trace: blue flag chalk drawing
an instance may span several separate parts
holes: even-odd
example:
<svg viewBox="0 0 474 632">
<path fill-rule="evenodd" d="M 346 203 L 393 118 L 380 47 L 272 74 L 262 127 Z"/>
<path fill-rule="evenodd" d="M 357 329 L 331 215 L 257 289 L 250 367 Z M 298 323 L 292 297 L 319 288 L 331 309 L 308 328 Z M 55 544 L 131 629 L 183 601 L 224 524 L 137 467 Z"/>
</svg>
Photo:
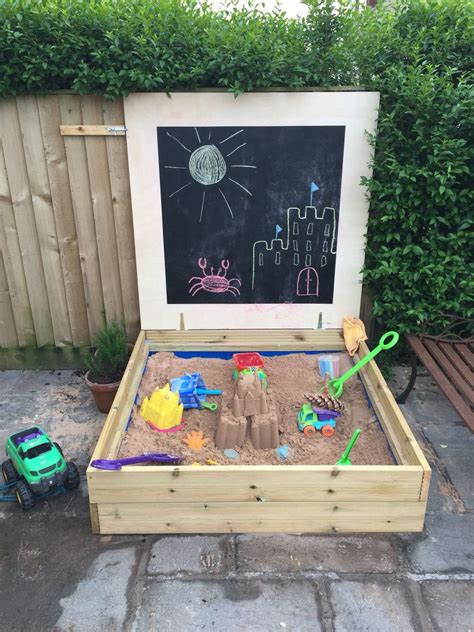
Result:
<svg viewBox="0 0 474 632">
<path fill-rule="evenodd" d="M 283 230 L 281 226 L 278 223 L 275 227 L 275 239 L 279 238 L 278 237 L 278 234 Z"/>
<path fill-rule="evenodd" d="M 319 190 L 319 188 L 316 183 L 312 182 L 311 181 L 310 196 L 310 206 L 312 206 L 312 201 L 313 193 Z"/>
</svg>

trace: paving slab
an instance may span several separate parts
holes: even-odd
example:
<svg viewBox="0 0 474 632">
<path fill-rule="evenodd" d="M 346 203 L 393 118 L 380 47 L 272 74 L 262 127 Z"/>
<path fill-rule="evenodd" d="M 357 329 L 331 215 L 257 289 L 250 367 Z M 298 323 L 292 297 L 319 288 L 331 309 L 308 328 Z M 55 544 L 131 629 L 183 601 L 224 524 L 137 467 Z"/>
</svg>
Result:
<svg viewBox="0 0 474 632">
<path fill-rule="evenodd" d="M 67 459 L 72 460 L 81 465 L 87 464 L 104 423 L 106 416 L 98 411 L 87 386 L 81 376 L 72 371 L 31 371 L 15 372 L 16 378 L 9 381 L 16 384 L 8 393 L 0 392 L 0 447 L 4 445 L 7 438 L 12 433 L 36 424 L 40 425 L 62 447 Z"/>
<path fill-rule="evenodd" d="M 442 395 L 431 382 L 424 394 L 417 393 L 404 409 L 409 422 L 433 461 L 429 441 L 438 442 L 425 533 L 407 535 L 253 536 L 92 536 L 84 469 L 106 417 L 97 411 L 82 377 L 71 371 L 0 372 L 0 442 L 13 431 L 38 422 L 62 445 L 68 458 L 78 461 L 83 481 L 78 491 L 40 501 L 31 513 L 23 514 L 15 504 L 0 504 L 0 580 L 1 608 L 0 629 L 22 632 L 97 630 L 114 632 L 121 629 L 171 631 L 201 630 L 250 631 L 270 630 L 319 631 L 324 620 L 324 630 L 378 630 L 432 630 L 428 609 L 436 630 L 456 630 L 469 619 L 473 584 L 445 581 L 445 573 L 456 579 L 466 579 L 458 574 L 474 573 L 474 553 L 473 549 L 474 513 L 466 511 L 453 484 L 465 495 L 463 472 L 456 477 L 450 457 L 459 465 L 466 454 L 466 442 Z M 440 440 L 446 431 L 446 419 L 456 426 L 449 440 Z M 316 581 L 293 574 L 315 572 Z M 397 582 L 407 570 L 414 574 Z"/>
<path fill-rule="evenodd" d="M 435 514 L 444 513 L 457 513 L 465 511 L 465 505 L 453 483 L 446 478 L 438 471 L 437 467 L 431 464 L 432 469 L 432 473 L 429 492 L 427 508 L 427 513 Z"/>
<path fill-rule="evenodd" d="M 379 572 L 386 573 L 396 571 L 399 567 L 398 555 L 390 536 L 339 536 L 257 535 L 242 535 L 237 537 L 237 567 L 239 571 L 288 572 L 328 571 L 341 572 Z"/>
<path fill-rule="evenodd" d="M 127 587 L 136 562 L 135 547 L 129 547 L 100 553 L 87 570 L 72 594 L 59 600 L 63 611 L 61 615 L 54 626 L 54 631 L 67 632 L 89 632 L 93 630 L 122 630 L 127 614 Z"/>
<path fill-rule="evenodd" d="M 474 547 L 473 543 L 474 523 L 474 514 L 470 513 L 462 514 L 427 514 L 425 522 L 425 533 L 418 535 L 399 535 L 400 541 L 403 545 L 410 566 L 413 571 L 420 573 L 474 573 Z"/>
<path fill-rule="evenodd" d="M 22 371 L 7 371 L 3 370 L 5 371 L 0 371 L 0 392 L 2 397 L 13 391 L 14 393 L 16 387 L 20 381 L 23 373 Z"/>
<path fill-rule="evenodd" d="M 401 582 L 378 582 L 340 581 L 330 583 L 330 591 L 331 601 L 334 612 L 334 632 L 420 632 L 419 622 L 409 603 L 408 590 Z"/>
<path fill-rule="evenodd" d="M 153 544 L 147 571 L 150 574 L 215 574 L 233 570 L 234 562 L 234 554 L 233 539 L 229 537 L 201 536 L 173 536 L 169 537 L 163 537 Z"/>
<path fill-rule="evenodd" d="M 458 414 L 430 377 L 419 376 L 411 393 L 407 399 L 406 403 L 413 411 L 417 420 L 430 423 L 435 423 L 443 425 L 448 421 L 457 421 L 462 423 Z"/>
<path fill-rule="evenodd" d="M 101 538 L 91 534 L 87 496 L 82 489 L 71 495 L 65 495 L 40 504 L 28 513 L 23 513 L 15 504 L 2 506 L 0 516 L 0 580 L 1 610 L 0 629 L 12 632 L 44 632 L 48 630 L 79 630 L 87 608 L 91 614 L 87 620 L 91 624 L 91 616 L 96 614 L 95 625 L 89 625 L 88 630 L 107 630 L 108 617 L 116 612 L 120 615 L 120 607 L 112 598 L 106 597 L 111 607 L 109 613 L 102 611 L 102 595 L 107 595 L 107 583 L 115 586 L 122 598 L 126 596 L 122 587 L 129 574 L 132 562 L 132 551 L 142 549 L 142 539 L 134 536 Z M 125 565 L 112 564 L 123 555 L 127 561 Z M 112 557 L 103 559 L 100 554 L 112 552 Z M 54 627 L 64 614 L 65 618 L 59 627 Z M 99 568 L 105 569 L 100 577 Z M 95 591 L 89 589 L 95 585 Z"/>
<path fill-rule="evenodd" d="M 455 486 L 466 508 L 474 511 L 474 436 L 466 426 L 448 421 L 443 427 L 437 424 L 423 424 L 423 431 L 430 442 L 442 465 L 446 470 L 449 477 Z"/>
<path fill-rule="evenodd" d="M 240 581 L 229 580 L 223 581 L 149 581 L 145 586 L 142 604 L 131 627 L 136 632 L 194 632 L 201 630 L 220 632 L 273 632 L 280 630 L 291 632 L 317 632 L 321 630 L 317 600 L 317 587 L 308 581 L 288 582 L 271 581 L 267 582 L 250 580 Z"/>
<path fill-rule="evenodd" d="M 474 584 L 471 582 L 452 582 L 437 581 L 433 582 L 422 582 L 421 587 L 422 595 L 431 617 L 438 630 L 453 632 L 466 632 L 474 630 Z"/>
</svg>

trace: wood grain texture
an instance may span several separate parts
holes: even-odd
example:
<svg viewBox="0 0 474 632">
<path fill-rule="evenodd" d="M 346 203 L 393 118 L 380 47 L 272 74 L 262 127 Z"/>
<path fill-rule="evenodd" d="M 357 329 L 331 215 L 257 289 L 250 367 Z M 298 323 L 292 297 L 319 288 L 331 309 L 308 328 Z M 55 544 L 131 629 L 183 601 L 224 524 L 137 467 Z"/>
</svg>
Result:
<svg viewBox="0 0 474 632">
<path fill-rule="evenodd" d="M 123 126 L 123 121 L 122 123 L 112 120 L 109 124 L 105 125 L 60 125 L 60 132 L 61 136 L 125 136 L 127 131 L 123 130 L 113 131 L 113 127 Z"/>
<path fill-rule="evenodd" d="M 136 393 L 136 389 L 141 378 L 143 368 L 139 371 L 139 367 L 145 365 L 148 354 L 148 348 L 145 343 L 144 332 L 140 332 L 131 355 L 119 388 L 110 411 L 107 416 L 106 420 L 93 454 L 91 459 L 108 458 L 114 458 L 118 449 L 119 439 L 123 434 L 126 422 Z M 130 400 L 130 409 L 127 411 L 125 403 Z M 135 389 L 132 389 L 132 384 L 136 384 Z"/>
<path fill-rule="evenodd" d="M 12 306 L 8 286 L 3 257 L 3 252 L 0 239 L 0 347 L 14 347 L 18 345 L 18 340 L 16 332 Z"/>
<path fill-rule="evenodd" d="M 47 169 L 37 102 L 35 96 L 23 96 L 16 99 L 25 156 L 28 177 L 39 245 L 45 280 L 54 336 L 54 342 L 56 346 L 72 345 L 72 340 L 62 268 L 56 231 L 56 227 Z"/>
<path fill-rule="evenodd" d="M 100 534 L 100 525 L 98 508 L 97 504 L 90 503 L 90 508 L 91 526 L 93 534 Z"/>
<path fill-rule="evenodd" d="M 206 350 L 231 349 L 288 350 L 334 350 L 341 351 L 345 348 L 341 330 L 282 329 L 248 330 L 224 330 L 188 330 L 184 331 L 162 330 L 146 330 L 146 338 L 150 341 L 152 349 L 171 350 Z"/>
<path fill-rule="evenodd" d="M 150 466 L 129 466 L 118 472 L 109 472 L 89 467 L 87 474 L 91 502 L 102 503 L 143 502 L 155 503 L 212 501 L 217 502 L 233 501 L 246 502 L 278 502 L 353 501 L 355 497 L 365 499 L 415 502 L 419 500 L 423 472 L 420 467 L 400 466 L 348 466 L 344 467 L 326 466 L 244 466 L 160 467 Z"/>
<path fill-rule="evenodd" d="M 91 195 L 100 268 L 103 298 L 107 323 L 117 322 L 123 317 L 123 304 L 121 291 L 119 262 L 116 238 L 114 214 L 112 202 L 106 144 L 104 138 L 87 136 L 85 142 Z M 96 124 L 101 124 L 103 118 L 102 109 L 102 98 L 89 96 L 81 101 L 83 121 Z"/>
<path fill-rule="evenodd" d="M 370 502 L 366 500 L 356 500 L 352 502 L 301 502 L 279 503 L 253 502 L 159 503 L 106 503 L 98 505 L 101 534 L 150 533 L 216 533 L 267 532 L 304 533 L 396 532 L 417 532 L 423 529 L 425 502 Z"/>
<path fill-rule="evenodd" d="M 35 331 L 37 346 L 53 345 L 55 341 L 41 254 L 37 231 L 26 162 L 22 134 L 15 98 L 2 99 L 2 110 L 0 118 L 0 134 L 2 142 L 7 175 L 10 189 L 16 227 L 21 253 L 29 300 Z"/>
<path fill-rule="evenodd" d="M 6 287 L 14 321 L 15 337 L 10 333 L 1 338 L 0 344 L 4 347 L 20 345 L 24 346 L 29 345 L 36 346 L 36 340 L 22 258 L 16 226 L 13 207 L 7 174 L 2 144 L 0 139 L 0 245 L 4 267 Z M 4 298 L 5 309 L 8 310 L 7 297 Z M 0 119 L 3 114 L 2 104 L 0 101 Z M 8 315 L 4 316 L 7 321 Z"/>
<path fill-rule="evenodd" d="M 92 204 L 86 153 L 84 138 L 76 137 L 64 137 L 67 160 L 67 163 L 78 243 L 90 336 L 92 337 L 105 325 L 104 310 L 104 300 L 102 290 L 101 273 L 99 265 L 97 239 Z M 60 97 L 61 120 L 65 123 L 82 121 L 82 115 L 80 97 L 67 95 Z"/>
<path fill-rule="evenodd" d="M 125 320 L 128 339 L 134 341 L 139 329 L 139 310 L 126 143 L 126 137 L 101 136 L 91 140 L 101 143 L 101 151 L 96 155 L 91 151 L 93 189 L 92 193 L 84 133 L 77 136 L 61 136 L 61 125 L 82 126 L 81 99 L 86 112 L 101 119 L 99 134 L 107 127 L 123 124 L 123 106 L 121 98 L 111 105 L 94 96 L 61 92 L 56 94 L 0 99 L 0 245 L 4 266 L 1 289 L 3 330 L 0 334 L 0 346 L 89 346 L 94 336 L 107 320 Z"/>
<path fill-rule="evenodd" d="M 309 532 L 422 531 L 430 476 L 430 468 L 393 399 L 385 391 L 383 378 L 373 361 L 366 368 L 363 380 L 369 394 L 375 398 L 374 407 L 379 415 L 391 446 L 402 465 L 378 466 L 217 466 L 196 468 L 189 466 L 129 466 L 118 472 L 99 471 L 89 466 L 87 474 L 90 499 L 98 513 L 101 533 Z M 141 332 L 112 410 L 107 419 L 92 458 L 114 458 L 118 452 L 149 351 L 169 345 L 169 341 L 186 335 L 187 343 L 182 347 L 189 349 L 193 344 L 205 349 L 241 347 L 241 343 L 249 333 L 248 348 L 285 348 L 304 337 L 307 349 L 343 345 L 341 332 L 336 330 L 293 330 L 238 331 L 217 330 L 213 331 L 151 332 Z M 361 356 L 369 352 L 366 346 L 361 346 Z M 161 342 L 149 343 L 150 336 Z"/>
<path fill-rule="evenodd" d="M 60 105 L 58 96 L 46 96 L 37 98 L 46 163 L 60 257 L 60 265 L 63 273 L 67 307 L 73 346 L 89 346 L 90 338 L 77 235 L 71 193 L 65 146 L 64 141 L 57 132 L 61 121 Z"/>
<path fill-rule="evenodd" d="M 375 361 L 371 360 L 368 364 L 363 367 L 359 373 L 392 449 L 396 455 L 399 463 L 409 465 L 419 465 L 426 472 L 431 471 L 427 461 L 412 432 L 384 379 Z M 356 362 L 368 354 L 369 350 L 365 342 L 361 342 L 358 353 L 353 357 Z"/>
<path fill-rule="evenodd" d="M 123 298 L 123 311 L 127 334 L 132 338 L 138 334 L 140 327 L 140 318 L 134 241 L 133 236 L 133 222 L 128 171 L 128 163 L 126 139 L 109 137 L 105 139 L 106 145 L 110 181 L 111 195 L 115 224 L 115 230 L 120 274 L 121 294 Z M 120 99 L 113 102 L 103 102 L 103 114 L 105 123 L 111 125 L 124 123 L 123 103 Z"/>
</svg>

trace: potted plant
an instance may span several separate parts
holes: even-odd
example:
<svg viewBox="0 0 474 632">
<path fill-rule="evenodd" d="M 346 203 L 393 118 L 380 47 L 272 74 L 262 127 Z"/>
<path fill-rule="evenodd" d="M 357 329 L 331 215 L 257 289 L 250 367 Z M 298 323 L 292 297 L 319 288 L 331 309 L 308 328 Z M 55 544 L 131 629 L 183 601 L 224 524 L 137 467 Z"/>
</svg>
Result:
<svg viewBox="0 0 474 632">
<path fill-rule="evenodd" d="M 86 360 L 87 372 L 85 376 L 85 381 L 91 390 L 97 406 L 101 412 L 108 413 L 111 407 L 129 358 L 129 347 L 123 325 L 114 323 L 103 328 L 97 335 L 94 341 L 94 348 Z"/>
</svg>

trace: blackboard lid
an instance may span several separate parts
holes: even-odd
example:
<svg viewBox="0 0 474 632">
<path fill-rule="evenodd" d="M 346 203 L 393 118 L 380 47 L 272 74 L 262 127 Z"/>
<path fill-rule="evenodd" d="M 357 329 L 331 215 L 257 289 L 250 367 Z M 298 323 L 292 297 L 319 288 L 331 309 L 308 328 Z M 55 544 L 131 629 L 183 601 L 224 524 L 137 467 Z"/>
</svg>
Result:
<svg viewBox="0 0 474 632">
<path fill-rule="evenodd" d="M 187 329 L 326 328 L 341 327 L 343 315 L 359 314 L 368 202 L 359 178 L 370 175 L 370 150 L 366 134 L 375 132 L 379 94 L 374 92 L 276 92 L 249 93 L 238 97 L 222 92 L 132 94 L 124 100 L 142 329 L 179 329 L 182 316 Z"/>
</svg>

